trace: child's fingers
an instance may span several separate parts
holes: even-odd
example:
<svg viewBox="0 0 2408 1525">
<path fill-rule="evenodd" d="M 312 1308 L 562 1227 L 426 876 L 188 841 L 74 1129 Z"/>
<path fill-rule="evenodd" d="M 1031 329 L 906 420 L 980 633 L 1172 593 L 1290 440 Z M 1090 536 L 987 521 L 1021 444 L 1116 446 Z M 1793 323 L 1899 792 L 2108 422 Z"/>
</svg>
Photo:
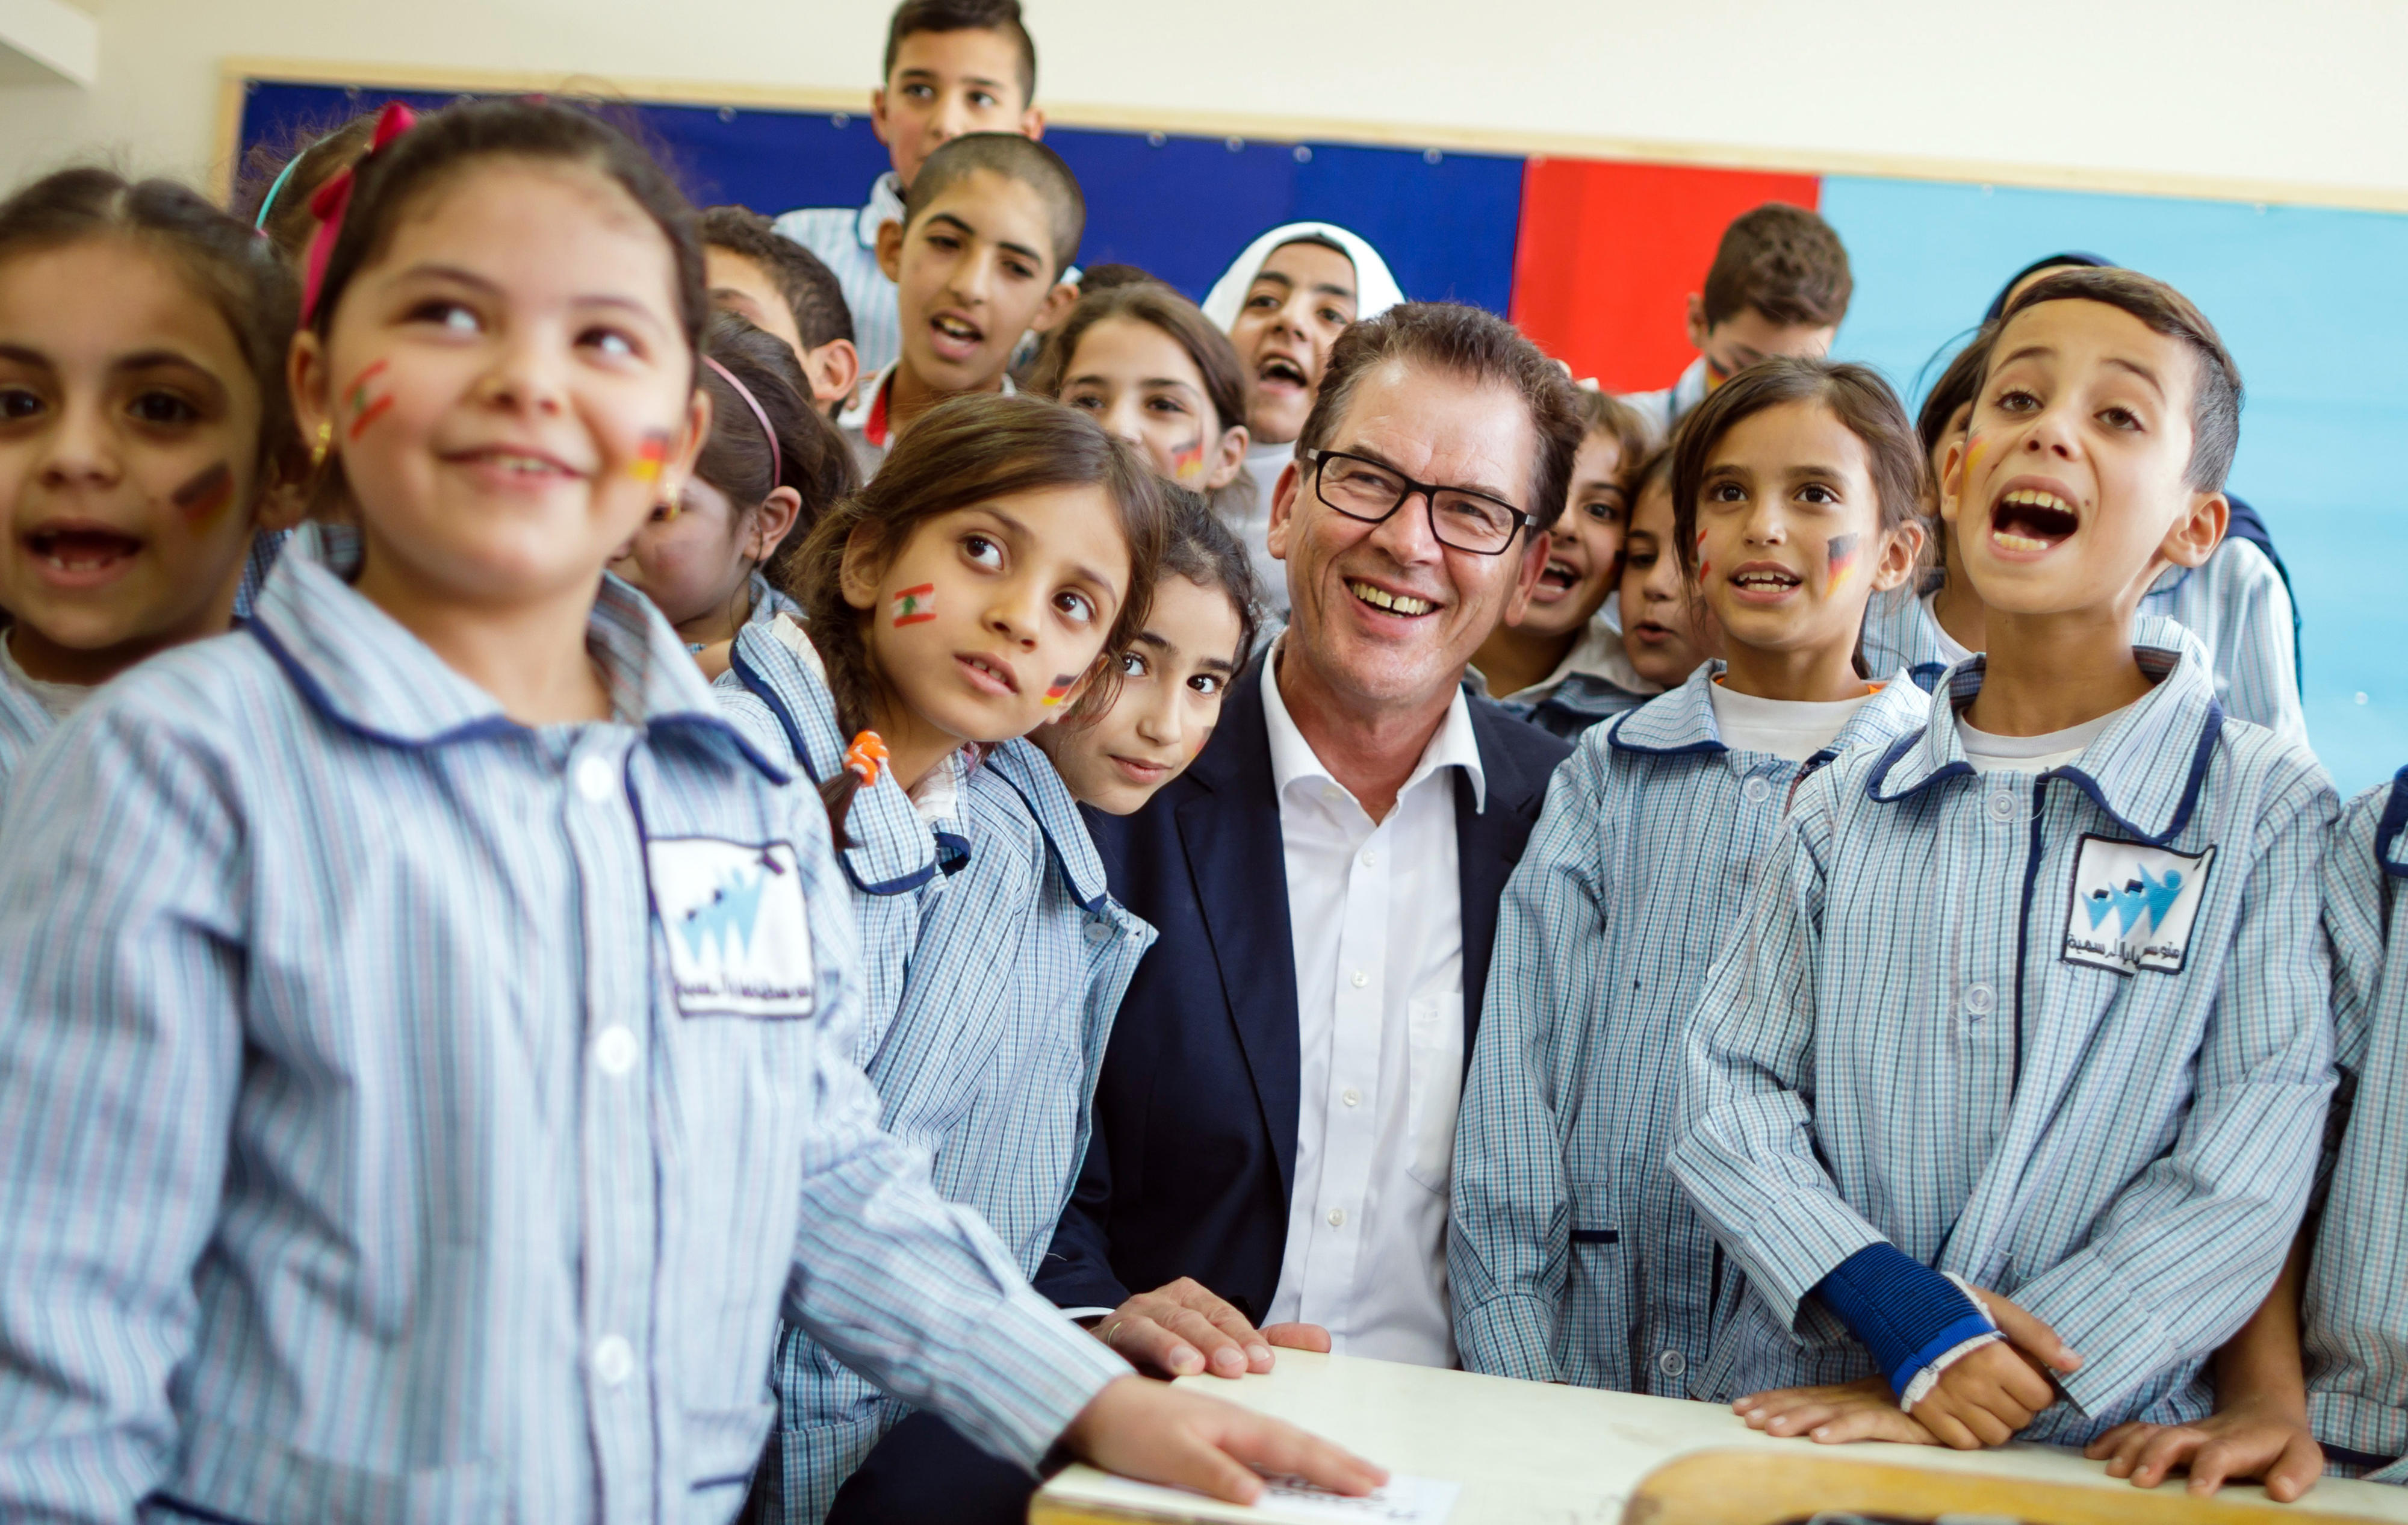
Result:
<svg viewBox="0 0 2408 1525">
<path fill-rule="evenodd" d="M 2084 1447 L 2084 1455 L 2087 1460 L 2106 1461 L 2108 1475 L 2119 1477 L 2127 1475 L 2142 1438 L 2154 1427 L 2136 1421 L 2126 1421 L 2097 1436 Z"/>
<path fill-rule="evenodd" d="M 2278 1502 L 2295 1502 L 2313 1488 L 2325 1470 L 2325 1457 L 2318 1443 L 2306 1431 L 2294 1431 L 2275 1463 L 2266 1471 L 2264 1485 L 2267 1494 Z"/>
<path fill-rule="evenodd" d="M 2026 1351 L 2050 1370 L 2070 1374 L 2079 1369 L 2083 1359 L 2065 1345 L 2051 1326 L 2024 1310 L 2004 1296 L 1985 1290 L 1979 1295 L 2000 1330 L 2013 1344 Z"/>
<path fill-rule="evenodd" d="M 1942 1445 L 1954 1449 L 1968 1450 L 1983 1448 L 1983 1444 L 1956 1415 L 1935 1395 L 1920 1403 L 1913 1416 Z"/>
<path fill-rule="evenodd" d="M 2194 1429 L 2184 1426 L 2160 1428 L 2145 1438 L 2139 1448 L 2129 1477 L 2136 1487 L 2154 1489 L 2174 1469 L 2188 1462 L 2195 1479 L 2207 1454 L 2221 1447 Z M 2224 1473 L 2217 1472 L 2219 1482 Z"/>
<path fill-rule="evenodd" d="M 1833 1445 L 1875 1441 L 1930 1446 L 1936 1441 L 1928 1431 L 1910 1416 L 1893 1406 L 1885 1409 L 1868 1407 L 1851 1409 L 1811 1430 L 1808 1437 L 1817 1444 Z"/>
<path fill-rule="evenodd" d="M 1350 1496 L 1367 1493 L 1387 1481 L 1387 1472 L 1329 1442 L 1279 1419 L 1209 1400 L 1197 1400 L 1211 1403 L 1219 1431 L 1219 1448 L 1255 1469 L 1276 1475 L 1300 1476 L 1321 1488 Z"/>
<path fill-rule="evenodd" d="M 1777 1436 L 1792 1436 L 1803 1434 L 1814 1427 L 1842 1417 L 1842 1412 L 1838 1406 L 1828 1403 L 1806 1403 L 1763 1412 L 1764 1421 L 1761 1425 L 1751 1424 Z"/>
</svg>

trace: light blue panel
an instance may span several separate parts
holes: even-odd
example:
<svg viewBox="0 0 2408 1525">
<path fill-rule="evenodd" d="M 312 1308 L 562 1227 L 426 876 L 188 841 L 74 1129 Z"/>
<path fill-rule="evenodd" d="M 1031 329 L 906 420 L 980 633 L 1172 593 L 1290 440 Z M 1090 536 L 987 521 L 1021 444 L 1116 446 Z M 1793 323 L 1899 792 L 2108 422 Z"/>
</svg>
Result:
<svg viewBox="0 0 2408 1525">
<path fill-rule="evenodd" d="M 2235 354 L 2248 390 L 2233 489 L 2261 511 L 2290 569 L 2302 613 L 2306 715 L 2312 740 L 2345 794 L 2386 778 L 2408 758 L 2408 610 L 2393 568 L 2408 565 L 2408 513 L 2403 513 L 2396 448 L 2408 438 L 2408 217 L 2327 209 L 1835 177 L 1824 180 L 1820 208 L 1848 246 L 1857 287 L 1836 352 L 1880 366 L 1914 401 L 1939 367 L 1926 364 L 1961 342 L 2006 277 L 2033 258 L 2066 249 L 2085 250 L 2170 281 L 2202 306 Z"/>
</svg>

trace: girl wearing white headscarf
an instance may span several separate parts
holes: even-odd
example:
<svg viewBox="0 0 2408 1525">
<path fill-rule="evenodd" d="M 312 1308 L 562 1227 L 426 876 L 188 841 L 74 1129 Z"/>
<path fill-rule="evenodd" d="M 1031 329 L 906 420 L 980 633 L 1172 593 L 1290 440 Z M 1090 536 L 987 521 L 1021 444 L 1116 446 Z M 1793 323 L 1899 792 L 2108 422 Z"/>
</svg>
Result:
<svg viewBox="0 0 2408 1525">
<path fill-rule="evenodd" d="M 1274 227 L 1251 242 L 1211 290 L 1202 307 L 1208 318 L 1230 335 L 1250 386 L 1248 473 L 1256 485 L 1254 505 L 1229 523 L 1254 560 L 1265 602 L 1283 624 L 1288 605 L 1284 568 L 1268 554 L 1267 532 L 1273 490 L 1310 410 L 1333 342 L 1347 324 L 1378 316 L 1405 299 L 1383 258 L 1357 234 L 1331 223 L 1303 221 Z"/>
</svg>

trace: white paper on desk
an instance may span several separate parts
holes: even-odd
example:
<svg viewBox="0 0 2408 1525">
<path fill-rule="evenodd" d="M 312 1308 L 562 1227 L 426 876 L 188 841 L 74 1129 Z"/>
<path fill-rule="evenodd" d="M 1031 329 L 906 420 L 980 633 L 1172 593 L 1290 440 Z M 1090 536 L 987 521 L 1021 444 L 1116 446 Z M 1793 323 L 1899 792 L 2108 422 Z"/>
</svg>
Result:
<svg viewBox="0 0 2408 1525">
<path fill-rule="evenodd" d="M 1369 1495 L 1357 1497 L 1334 1494 L 1292 1478 L 1266 1477 L 1266 1489 L 1249 1513 L 1276 1525 L 1321 1525 L 1328 1521 L 1369 1522 L 1373 1525 L 1443 1525 L 1462 1488 L 1459 1482 L 1393 1474 L 1388 1483 Z M 1193 1504 L 1197 1495 L 1181 1490 L 1116 1478 L 1115 1498 L 1131 1499 L 1140 1493 L 1168 1504 Z"/>
</svg>

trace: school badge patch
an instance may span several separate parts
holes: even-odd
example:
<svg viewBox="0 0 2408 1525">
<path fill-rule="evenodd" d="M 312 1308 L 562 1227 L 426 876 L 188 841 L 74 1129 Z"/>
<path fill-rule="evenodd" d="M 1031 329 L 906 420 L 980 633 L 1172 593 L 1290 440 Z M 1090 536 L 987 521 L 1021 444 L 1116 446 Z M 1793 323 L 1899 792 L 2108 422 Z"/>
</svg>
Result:
<svg viewBox="0 0 2408 1525">
<path fill-rule="evenodd" d="M 2194 920 L 2204 893 L 2215 849 L 2192 855 L 2086 834 L 2082 840 L 2072 876 L 2061 958 L 2128 975 L 2142 970 L 2176 974 L 2182 970 Z"/>
<path fill-rule="evenodd" d="M 814 1011 L 814 963 L 798 865 L 789 843 L 752 845 L 714 839 L 667 839 L 646 843 L 654 908 L 665 930 L 679 1006 L 683 1016 L 724 1015 L 775 1019 L 808 1019 Z"/>
</svg>

